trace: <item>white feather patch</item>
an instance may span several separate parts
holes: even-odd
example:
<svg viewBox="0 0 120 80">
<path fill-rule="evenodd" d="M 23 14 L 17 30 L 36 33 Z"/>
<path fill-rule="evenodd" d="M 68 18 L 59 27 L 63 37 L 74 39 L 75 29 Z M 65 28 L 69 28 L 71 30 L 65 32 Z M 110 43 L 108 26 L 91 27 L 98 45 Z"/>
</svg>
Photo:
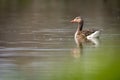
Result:
<svg viewBox="0 0 120 80">
<path fill-rule="evenodd" d="M 88 36 L 87 35 L 87 39 L 96 38 L 100 36 L 100 31 L 95 31 L 95 32 Z"/>
</svg>

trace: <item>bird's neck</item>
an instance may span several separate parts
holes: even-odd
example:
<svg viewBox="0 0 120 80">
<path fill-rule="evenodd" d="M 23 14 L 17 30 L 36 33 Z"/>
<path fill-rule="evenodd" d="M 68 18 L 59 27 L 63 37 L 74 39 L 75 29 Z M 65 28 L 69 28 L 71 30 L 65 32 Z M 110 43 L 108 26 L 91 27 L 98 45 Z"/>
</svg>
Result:
<svg viewBox="0 0 120 80">
<path fill-rule="evenodd" d="M 82 31 L 83 27 L 83 22 L 84 21 L 80 22 L 79 21 L 77 31 Z"/>
</svg>

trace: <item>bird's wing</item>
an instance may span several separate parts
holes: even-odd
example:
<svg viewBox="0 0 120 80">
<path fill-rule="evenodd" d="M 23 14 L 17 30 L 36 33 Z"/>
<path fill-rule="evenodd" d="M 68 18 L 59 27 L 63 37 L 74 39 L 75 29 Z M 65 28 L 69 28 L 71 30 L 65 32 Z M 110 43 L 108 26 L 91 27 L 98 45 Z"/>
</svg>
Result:
<svg viewBox="0 0 120 80">
<path fill-rule="evenodd" d="M 83 30 L 82 33 L 83 34 L 86 36 L 88 36 L 95 32 L 97 30 L 91 29 L 87 29 L 89 30 Z"/>
</svg>

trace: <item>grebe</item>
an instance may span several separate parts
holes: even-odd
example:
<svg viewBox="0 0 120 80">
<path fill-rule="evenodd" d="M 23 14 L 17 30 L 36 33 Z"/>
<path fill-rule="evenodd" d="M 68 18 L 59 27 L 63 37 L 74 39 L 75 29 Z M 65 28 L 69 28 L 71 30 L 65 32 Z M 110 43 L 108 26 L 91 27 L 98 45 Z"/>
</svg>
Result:
<svg viewBox="0 0 120 80">
<path fill-rule="evenodd" d="M 83 38 L 81 39 L 85 38 L 90 39 L 91 38 L 95 38 L 99 37 L 100 33 L 100 31 L 98 30 L 91 29 L 87 30 L 83 30 L 83 26 L 84 22 L 82 18 L 80 16 L 78 17 L 77 17 L 70 22 L 74 23 L 78 23 L 78 27 L 76 32 L 75 35 L 76 38 Z"/>
</svg>

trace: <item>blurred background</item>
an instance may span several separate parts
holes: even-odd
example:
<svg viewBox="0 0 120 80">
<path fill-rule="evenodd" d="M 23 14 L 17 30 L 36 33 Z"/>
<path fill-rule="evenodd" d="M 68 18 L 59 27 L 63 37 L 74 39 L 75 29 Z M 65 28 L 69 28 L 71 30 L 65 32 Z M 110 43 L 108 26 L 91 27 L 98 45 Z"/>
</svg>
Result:
<svg viewBox="0 0 120 80">
<path fill-rule="evenodd" d="M 120 0 L 0 0 L 0 80 L 120 80 Z M 84 29 L 94 28 L 102 30 L 101 35 L 99 39 L 92 40 L 91 43 L 81 43 L 81 47 L 77 47 L 74 38 L 74 34 L 78 25 L 69 22 L 77 16 L 82 16 L 85 22 Z"/>
</svg>

